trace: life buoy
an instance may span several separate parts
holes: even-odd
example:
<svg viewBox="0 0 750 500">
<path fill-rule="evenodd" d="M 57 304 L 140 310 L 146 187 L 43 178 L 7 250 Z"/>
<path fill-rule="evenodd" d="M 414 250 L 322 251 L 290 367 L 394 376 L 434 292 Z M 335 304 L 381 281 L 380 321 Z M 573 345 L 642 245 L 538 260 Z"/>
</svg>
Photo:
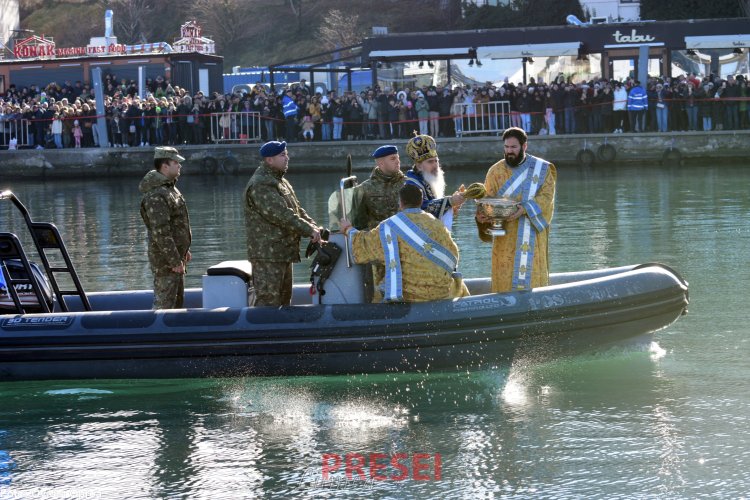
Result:
<svg viewBox="0 0 750 500">
<path fill-rule="evenodd" d="M 676 148 L 670 148 L 665 150 L 662 156 L 662 165 L 683 165 L 683 158 L 680 150 Z"/>
<path fill-rule="evenodd" d="M 582 149 L 578 151 L 576 158 L 579 164 L 585 166 L 590 166 L 594 164 L 596 159 L 594 152 L 589 149 Z"/>
<path fill-rule="evenodd" d="M 222 168 L 225 174 L 226 173 L 235 175 L 239 174 L 239 163 L 237 159 L 232 156 L 225 158 L 222 164 Z"/>
<path fill-rule="evenodd" d="M 201 166 L 201 172 L 208 174 L 215 174 L 218 170 L 219 165 L 217 160 L 212 157 L 208 156 L 203 159 Z"/>
<path fill-rule="evenodd" d="M 602 144 L 597 151 L 597 156 L 600 161 L 605 162 L 611 162 L 615 160 L 617 153 L 615 147 L 609 144 Z"/>
</svg>

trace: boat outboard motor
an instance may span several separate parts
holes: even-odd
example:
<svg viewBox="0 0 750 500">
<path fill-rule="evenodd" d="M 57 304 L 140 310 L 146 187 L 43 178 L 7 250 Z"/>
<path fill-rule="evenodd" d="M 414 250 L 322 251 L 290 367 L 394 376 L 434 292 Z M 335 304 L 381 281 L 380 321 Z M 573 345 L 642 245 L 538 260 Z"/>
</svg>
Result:
<svg viewBox="0 0 750 500">
<path fill-rule="evenodd" d="M 355 264 L 349 267 L 346 259 L 342 255 L 346 246 L 345 240 L 346 236 L 340 233 L 332 233 L 329 237 L 327 242 L 322 246 L 323 251 L 318 253 L 313 262 L 311 280 L 312 284 L 311 291 L 318 295 L 316 302 L 320 304 L 360 304 L 365 303 L 364 266 Z M 317 262 L 319 268 L 317 272 L 315 269 Z M 322 288 L 325 293 L 319 293 Z"/>
<path fill-rule="evenodd" d="M 329 279 L 343 250 L 335 243 L 328 241 L 330 234 L 329 230 L 323 229 L 320 234 L 324 241 L 318 244 L 310 242 L 305 253 L 305 257 L 308 258 L 314 253 L 316 254 L 311 265 L 311 294 L 318 293 L 318 302 L 322 304 L 322 298 L 326 293 L 325 288 L 325 282 Z"/>
<path fill-rule="evenodd" d="M 13 285 L 26 313 L 38 313 L 47 312 L 40 305 L 31 283 L 17 283 Z M 29 262 L 33 277 L 37 284 L 42 295 L 48 306 L 48 310 L 53 310 L 53 293 L 49 281 L 44 273 L 36 263 Z M 21 261 L 13 259 L 3 261 L 11 279 L 22 280 L 27 279 L 27 274 Z M 11 296 L 1 283 L 0 285 L 0 314 L 17 314 L 18 311 Z"/>
</svg>

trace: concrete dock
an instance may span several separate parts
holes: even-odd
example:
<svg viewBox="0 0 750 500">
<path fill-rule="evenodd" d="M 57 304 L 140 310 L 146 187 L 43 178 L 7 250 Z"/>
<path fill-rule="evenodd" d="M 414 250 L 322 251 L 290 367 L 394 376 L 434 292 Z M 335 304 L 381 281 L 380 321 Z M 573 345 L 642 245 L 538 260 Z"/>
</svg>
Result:
<svg viewBox="0 0 750 500">
<path fill-rule="evenodd" d="M 750 155 L 750 130 L 736 131 L 603 134 L 540 136 L 530 136 L 528 152 L 545 158 L 560 167 L 582 165 L 594 168 L 610 168 L 629 163 L 652 163 L 656 165 L 683 165 L 692 163 L 745 162 Z M 127 148 L 101 148 L 0 151 L 0 179 L 28 179 L 109 177 L 113 176 L 138 177 L 153 166 L 153 147 L 131 147 Z M 402 165 L 408 166 L 409 162 L 405 152 L 405 139 L 389 141 L 357 141 L 294 143 L 288 146 L 293 169 L 314 172 L 341 171 L 345 168 L 347 155 L 351 154 L 355 172 L 372 169 L 373 162 L 369 155 L 379 144 L 390 143 L 398 145 L 402 156 Z M 210 175 L 250 174 L 259 164 L 258 143 L 182 146 L 178 148 L 186 160 L 183 165 L 187 172 Z M 450 168 L 488 166 L 503 157 L 502 141 L 496 135 L 464 138 L 437 138 L 441 163 Z"/>
</svg>

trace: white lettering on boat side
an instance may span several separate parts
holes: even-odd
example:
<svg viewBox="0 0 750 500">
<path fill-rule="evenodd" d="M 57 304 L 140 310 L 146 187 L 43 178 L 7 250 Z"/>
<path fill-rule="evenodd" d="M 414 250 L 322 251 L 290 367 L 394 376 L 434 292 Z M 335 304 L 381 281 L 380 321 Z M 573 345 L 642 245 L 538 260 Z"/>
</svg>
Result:
<svg viewBox="0 0 750 500">
<path fill-rule="evenodd" d="M 0 325 L 3 329 L 26 328 L 53 327 L 67 327 L 73 323 L 73 316 L 46 316 L 26 317 L 18 316 L 16 317 L 3 319 Z"/>
<path fill-rule="evenodd" d="M 454 312 L 476 311 L 484 310 L 488 310 L 500 307 L 510 307 L 516 305 L 517 299 L 513 296 L 500 297 L 494 296 L 485 296 L 487 297 L 467 298 L 457 300 L 453 302 L 453 308 Z"/>
</svg>

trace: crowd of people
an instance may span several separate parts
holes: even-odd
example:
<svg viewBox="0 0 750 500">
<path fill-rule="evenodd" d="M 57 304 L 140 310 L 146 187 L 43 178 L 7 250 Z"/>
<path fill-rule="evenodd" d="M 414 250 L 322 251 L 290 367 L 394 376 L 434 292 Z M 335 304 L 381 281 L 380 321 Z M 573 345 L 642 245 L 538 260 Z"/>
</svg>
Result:
<svg viewBox="0 0 750 500">
<path fill-rule="evenodd" d="M 622 81 L 598 79 L 575 83 L 561 75 L 550 83 L 530 79 L 528 84 L 508 82 L 449 86 L 436 85 L 401 89 L 375 86 L 359 92 L 313 92 L 304 80 L 277 93 L 258 83 L 247 93 L 205 95 L 201 92 L 191 93 L 161 77 L 147 80 L 143 99 L 135 82 L 107 74 L 104 83 L 106 138 L 96 132 L 97 114 L 93 87 L 79 81 L 18 88 L 12 83 L 0 98 L 0 145 L 7 148 L 15 142 L 20 146 L 35 148 L 104 147 L 128 147 L 152 145 L 203 144 L 241 138 L 261 140 L 316 141 L 409 139 L 414 130 L 437 137 L 458 137 L 469 134 L 496 134 L 513 125 L 530 134 L 551 134 L 734 130 L 750 128 L 750 90 L 743 74 L 722 79 L 713 75 L 700 78 L 691 73 L 677 77 L 650 78 L 645 83 L 629 77 Z M 257 120 L 237 120 L 243 113 L 256 115 Z"/>
</svg>

